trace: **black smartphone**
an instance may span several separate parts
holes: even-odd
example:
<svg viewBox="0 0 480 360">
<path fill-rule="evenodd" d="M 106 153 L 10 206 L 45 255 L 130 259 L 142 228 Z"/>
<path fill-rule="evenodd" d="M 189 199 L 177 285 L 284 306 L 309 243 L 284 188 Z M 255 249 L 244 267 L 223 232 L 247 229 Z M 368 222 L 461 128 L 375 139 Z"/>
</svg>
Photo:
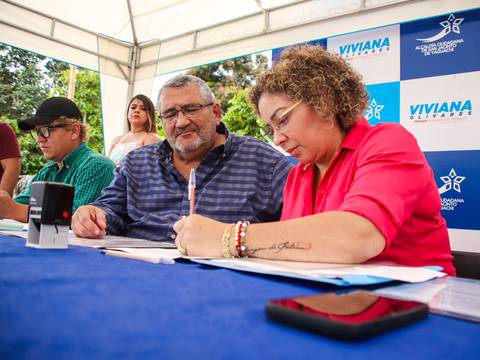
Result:
<svg viewBox="0 0 480 360">
<path fill-rule="evenodd" d="M 403 326 L 426 317 L 428 313 L 428 305 L 423 303 L 395 299 L 377 295 L 366 291 L 356 291 L 348 293 L 327 293 L 323 294 L 274 300 L 268 302 L 266 310 L 270 319 L 294 327 L 298 327 L 324 335 L 347 340 L 357 340 L 367 338 L 387 330 Z"/>
</svg>

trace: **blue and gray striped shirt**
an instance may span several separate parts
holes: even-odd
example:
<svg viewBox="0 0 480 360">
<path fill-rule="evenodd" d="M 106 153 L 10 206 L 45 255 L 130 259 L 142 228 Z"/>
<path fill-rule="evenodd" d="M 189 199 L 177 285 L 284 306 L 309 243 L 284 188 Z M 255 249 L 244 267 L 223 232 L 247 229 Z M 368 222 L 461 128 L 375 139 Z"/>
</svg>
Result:
<svg viewBox="0 0 480 360">
<path fill-rule="evenodd" d="M 235 222 L 239 220 L 248 220 L 252 222 L 266 222 L 278 220 L 281 214 L 283 198 L 283 190 L 288 173 L 292 166 L 287 158 L 268 145 L 254 138 L 228 134 L 225 128 L 221 126 L 227 134 L 226 143 L 211 150 L 196 170 L 196 213 L 224 222 Z M 162 141 L 131 151 L 125 158 L 121 167 L 116 170 L 114 180 L 102 193 L 101 197 L 91 205 L 101 207 L 107 214 L 107 230 L 109 234 L 163 241 L 172 241 L 176 238 L 172 225 L 183 216 L 189 214 L 188 183 L 172 164 L 172 150 L 167 141 Z"/>
</svg>

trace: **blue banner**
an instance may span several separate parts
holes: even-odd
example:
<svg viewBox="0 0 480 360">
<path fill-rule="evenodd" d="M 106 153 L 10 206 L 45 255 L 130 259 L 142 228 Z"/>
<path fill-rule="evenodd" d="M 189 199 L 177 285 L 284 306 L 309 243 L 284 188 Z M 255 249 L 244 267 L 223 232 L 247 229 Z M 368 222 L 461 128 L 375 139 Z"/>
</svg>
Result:
<svg viewBox="0 0 480 360">
<path fill-rule="evenodd" d="M 296 46 L 304 44 L 313 45 L 319 45 L 326 49 L 327 47 L 327 39 L 318 39 L 316 40 L 312 40 L 305 43 L 300 44 L 296 44 L 284 47 L 280 47 L 278 48 L 272 49 L 272 62 L 278 62 L 280 58 L 280 56 L 283 50 Z"/>
<path fill-rule="evenodd" d="M 400 25 L 401 43 L 401 80 L 421 78 L 476 71 L 480 70 L 480 9 L 468 11 L 453 13 L 412 22 L 404 23 Z"/>
<path fill-rule="evenodd" d="M 455 228 L 475 230 L 480 230 L 479 212 L 480 208 L 480 192 L 478 188 L 480 181 L 480 151 L 476 150 L 470 151 L 449 151 L 425 152 L 426 157 L 434 171 L 436 181 L 442 200 L 442 214 L 446 220 L 448 228 Z"/>
<path fill-rule="evenodd" d="M 390 82 L 381 84 L 367 85 L 366 89 L 369 95 L 369 106 L 364 115 L 371 125 L 375 125 L 380 122 L 385 122 L 400 123 L 400 82 Z"/>
</svg>

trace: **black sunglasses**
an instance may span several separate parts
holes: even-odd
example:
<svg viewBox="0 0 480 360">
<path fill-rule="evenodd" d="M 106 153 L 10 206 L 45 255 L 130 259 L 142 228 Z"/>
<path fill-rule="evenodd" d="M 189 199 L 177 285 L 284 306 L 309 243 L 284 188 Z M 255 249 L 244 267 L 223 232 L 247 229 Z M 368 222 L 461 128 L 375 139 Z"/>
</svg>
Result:
<svg viewBox="0 0 480 360">
<path fill-rule="evenodd" d="M 39 127 L 34 129 L 30 130 L 30 133 L 35 141 L 38 136 L 42 136 L 44 138 L 48 138 L 50 135 L 50 130 L 52 129 L 61 128 L 65 128 L 71 125 L 72 124 L 59 124 L 55 125 L 51 125 Z"/>
</svg>

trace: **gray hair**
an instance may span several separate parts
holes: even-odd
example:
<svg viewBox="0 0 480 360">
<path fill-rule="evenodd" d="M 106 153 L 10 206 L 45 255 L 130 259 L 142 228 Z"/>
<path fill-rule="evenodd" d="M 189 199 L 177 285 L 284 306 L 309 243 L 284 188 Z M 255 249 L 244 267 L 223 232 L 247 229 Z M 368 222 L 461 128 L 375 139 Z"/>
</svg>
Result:
<svg viewBox="0 0 480 360">
<path fill-rule="evenodd" d="M 157 109 L 160 110 L 161 102 L 161 97 L 164 90 L 168 88 L 179 88 L 190 85 L 195 85 L 199 88 L 202 98 L 208 103 L 215 101 L 215 96 L 206 82 L 200 78 L 192 75 L 181 74 L 174 77 L 166 82 L 161 88 L 158 95 L 157 102 Z"/>
</svg>

